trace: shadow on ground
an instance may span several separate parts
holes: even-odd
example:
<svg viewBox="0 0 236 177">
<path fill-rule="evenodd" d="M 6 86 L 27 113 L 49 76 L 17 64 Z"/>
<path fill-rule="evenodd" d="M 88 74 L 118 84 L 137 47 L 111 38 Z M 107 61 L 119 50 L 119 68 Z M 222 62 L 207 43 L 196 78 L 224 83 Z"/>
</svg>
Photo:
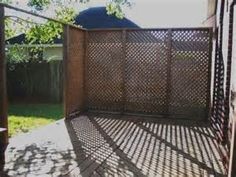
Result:
<svg viewBox="0 0 236 177">
<path fill-rule="evenodd" d="M 9 176 L 108 176 L 206 176 L 210 175 L 217 176 L 224 176 L 224 169 L 219 155 L 217 151 L 216 142 L 211 129 L 206 123 L 199 123 L 183 120 L 179 121 L 175 121 L 160 119 L 148 119 L 149 121 L 138 117 L 90 114 L 86 114 L 70 120 L 61 121 L 43 128 L 34 133 L 22 136 L 12 142 L 7 151 L 8 156 L 5 171 Z"/>
</svg>

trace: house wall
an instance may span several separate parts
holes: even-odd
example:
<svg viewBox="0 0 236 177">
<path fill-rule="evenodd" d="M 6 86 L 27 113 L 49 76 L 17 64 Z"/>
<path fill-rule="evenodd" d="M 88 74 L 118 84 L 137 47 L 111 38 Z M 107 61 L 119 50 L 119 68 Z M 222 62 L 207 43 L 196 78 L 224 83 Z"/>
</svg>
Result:
<svg viewBox="0 0 236 177">
<path fill-rule="evenodd" d="M 203 22 L 203 25 L 209 27 L 213 27 L 214 29 L 216 22 L 216 13 L 215 15 L 216 11 L 216 6 L 217 0 L 208 0 L 208 3 L 207 16 L 206 20 Z"/>
<path fill-rule="evenodd" d="M 63 58 L 63 50 L 62 46 L 59 46 L 55 47 L 48 47 L 44 49 L 44 53 L 43 56 L 45 60 L 62 60 Z"/>
<path fill-rule="evenodd" d="M 233 36 L 233 47 L 232 60 L 233 64 L 232 62 L 232 89 L 235 90 L 236 90 L 236 8 L 234 5 L 234 20 L 233 27 L 234 25 Z"/>
<path fill-rule="evenodd" d="M 208 4 L 207 15 L 208 18 L 215 15 L 215 10 L 217 9 L 215 9 L 217 1 L 215 0 L 208 0 Z"/>
</svg>

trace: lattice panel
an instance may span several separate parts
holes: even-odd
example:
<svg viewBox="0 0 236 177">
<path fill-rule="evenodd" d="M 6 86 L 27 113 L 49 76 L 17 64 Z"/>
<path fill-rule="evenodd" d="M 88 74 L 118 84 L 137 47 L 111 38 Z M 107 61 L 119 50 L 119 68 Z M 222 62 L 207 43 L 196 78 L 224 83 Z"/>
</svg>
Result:
<svg viewBox="0 0 236 177">
<path fill-rule="evenodd" d="M 171 78 L 171 83 L 170 110 L 169 108 L 170 114 L 183 115 L 188 115 L 192 117 L 197 117 L 201 119 L 205 117 L 209 111 L 208 108 L 209 84 L 210 80 L 209 75 L 209 63 L 210 53 L 209 55 L 210 40 L 209 31 L 199 30 L 174 30 L 172 34 L 172 47 Z"/>
<path fill-rule="evenodd" d="M 148 114 L 178 116 L 182 118 L 191 118 L 196 117 L 201 119 L 205 118 L 209 110 L 209 87 L 210 77 L 209 72 L 211 39 L 209 29 L 165 29 L 147 30 L 126 30 L 90 31 L 88 37 L 88 57 L 86 67 L 87 108 L 90 110 L 98 110 Z"/>
<path fill-rule="evenodd" d="M 125 82 L 126 94 L 125 111 L 129 112 L 152 113 L 158 114 L 162 114 L 166 113 L 167 105 L 166 101 L 167 79 L 167 51 L 168 51 L 166 42 L 167 38 L 167 30 L 161 30 L 159 31 L 127 31 L 126 49 L 125 68 Z"/>
<path fill-rule="evenodd" d="M 117 32 L 111 31 L 113 32 L 90 32 L 88 38 L 88 50 L 87 73 L 86 79 L 87 83 L 87 108 L 92 110 L 115 111 L 120 111 L 122 108 L 121 102 L 122 100 L 122 61 L 120 57 L 122 54 L 122 43 L 121 45 L 122 37 L 122 33 L 118 31 Z"/>
<path fill-rule="evenodd" d="M 212 116 L 211 118 L 212 124 L 213 127 L 218 137 L 217 137 L 219 141 L 223 141 L 224 128 L 225 112 L 225 106 L 224 87 L 224 62 L 223 60 L 221 51 L 219 51 L 218 44 L 218 42 L 217 41 L 216 47 L 215 66 L 214 78 L 213 97 Z"/>
</svg>

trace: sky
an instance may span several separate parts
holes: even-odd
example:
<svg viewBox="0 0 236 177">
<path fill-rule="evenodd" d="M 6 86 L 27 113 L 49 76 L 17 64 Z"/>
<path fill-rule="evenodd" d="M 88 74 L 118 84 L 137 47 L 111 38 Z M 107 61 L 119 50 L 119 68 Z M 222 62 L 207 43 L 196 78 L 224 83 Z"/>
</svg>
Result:
<svg viewBox="0 0 236 177">
<path fill-rule="evenodd" d="M 136 0 L 136 4 L 134 5 L 133 9 L 127 12 L 127 17 L 131 18 L 143 27 L 175 27 L 194 26 L 198 26 L 206 19 L 207 9 L 207 0 L 144 0 Z"/>
<path fill-rule="evenodd" d="M 146 28 L 172 27 L 197 27 L 202 26 L 202 22 L 206 19 L 207 13 L 207 0 L 131 0 L 132 4 L 132 8 L 124 8 L 125 16 L 132 21 L 141 27 Z M 80 4 L 78 6 L 78 11 L 86 9 L 90 7 L 105 6 L 108 0 L 90 0 L 90 2 L 84 5 Z M 16 7 L 27 9 L 27 0 L 20 0 Z M 51 7 L 49 11 L 45 15 L 50 15 L 55 7 Z"/>
<path fill-rule="evenodd" d="M 206 19 L 207 13 L 207 0 L 132 0 L 133 5 L 131 9 L 127 8 L 125 9 L 125 13 L 126 17 L 133 21 L 140 26 L 148 28 L 149 27 L 185 27 L 189 26 L 193 27 L 197 27 L 202 24 L 202 22 Z M 91 7 L 99 5 L 106 4 L 100 0 L 100 4 L 98 1 L 93 1 L 89 4 Z"/>
</svg>

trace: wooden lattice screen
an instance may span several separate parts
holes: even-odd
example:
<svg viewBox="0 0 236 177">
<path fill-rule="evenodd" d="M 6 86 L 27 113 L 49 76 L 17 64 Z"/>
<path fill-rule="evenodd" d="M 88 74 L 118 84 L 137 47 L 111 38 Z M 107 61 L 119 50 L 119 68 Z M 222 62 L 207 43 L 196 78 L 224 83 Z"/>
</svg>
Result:
<svg viewBox="0 0 236 177">
<path fill-rule="evenodd" d="M 224 79 L 225 72 L 224 63 L 222 53 L 222 49 L 219 48 L 218 44 L 218 40 L 217 38 L 215 47 L 216 49 L 215 58 L 215 62 L 214 71 L 215 69 L 214 76 L 213 95 L 212 114 L 212 115 L 211 119 L 213 128 L 214 128 L 217 135 L 217 137 L 219 140 L 219 142 L 225 141 L 226 139 L 226 134 L 224 128 L 226 120 L 225 109 L 225 94 L 224 83 L 225 77 Z"/>
<path fill-rule="evenodd" d="M 223 162 L 227 170 L 229 168 L 230 154 L 230 149 L 235 140 L 233 138 L 233 125 L 234 121 L 230 120 L 230 116 L 234 117 L 234 108 L 235 108 L 234 104 L 235 94 L 232 87 L 233 84 L 231 80 L 231 75 L 232 73 L 231 68 L 233 67 L 232 63 L 233 59 L 233 39 L 234 5 L 233 1 L 229 7 L 229 21 L 227 30 L 228 34 L 228 39 L 227 37 L 228 42 L 227 49 L 224 46 L 224 16 L 226 5 L 224 1 L 221 1 L 219 5 L 220 5 L 219 21 L 216 29 L 215 56 L 214 76 L 213 93 L 213 100 L 212 109 L 211 124 L 215 130 L 216 138 L 219 142 L 218 146 L 222 156 Z M 227 57 L 223 55 L 224 50 L 228 50 L 227 51 Z"/>
<path fill-rule="evenodd" d="M 88 38 L 87 49 L 85 81 L 86 95 L 86 109 L 92 111 L 103 111 L 140 114 L 162 115 L 174 117 L 202 119 L 208 117 L 210 102 L 210 86 L 211 54 L 211 30 L 207 28 L 202 29 L 158 29 L 112 30 L 94 30 L 88 32 Z"/>
</svg>

